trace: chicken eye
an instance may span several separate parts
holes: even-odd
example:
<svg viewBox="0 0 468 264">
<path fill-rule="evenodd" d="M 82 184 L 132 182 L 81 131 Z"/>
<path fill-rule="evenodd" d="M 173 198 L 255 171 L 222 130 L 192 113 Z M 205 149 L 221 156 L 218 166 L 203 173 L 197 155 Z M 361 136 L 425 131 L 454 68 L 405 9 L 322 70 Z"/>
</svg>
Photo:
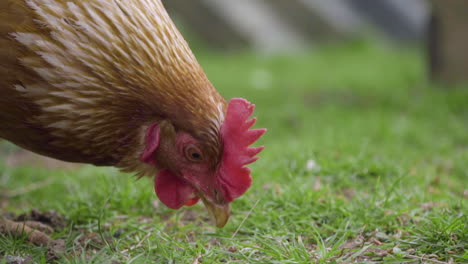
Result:
<svg viewBox="0 0 468 264">
<path fill-rule="evenodd" d="M 185 155 L 188 160 L 194 162 L 199 162 L 203 161 L 203 156 L 201 152 L 196 146 L 192 145 L 191 145 L 185 148 Z"/>
</svg>

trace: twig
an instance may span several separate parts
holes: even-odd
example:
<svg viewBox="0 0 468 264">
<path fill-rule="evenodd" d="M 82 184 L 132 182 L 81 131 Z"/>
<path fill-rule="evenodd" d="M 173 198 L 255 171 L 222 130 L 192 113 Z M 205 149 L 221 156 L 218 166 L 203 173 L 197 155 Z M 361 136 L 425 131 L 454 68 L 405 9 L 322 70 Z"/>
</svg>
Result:
<svg viewBox="0 0 468 264">
<path fill-rule="evenodd" d="M 438 261 L 440 260 L 435 260 L 423 257 L 411 255 L 406 255 L 406 257 L 413 259 L 415 259 L 427 261 L 440 264 L 448 264 L 448 262 Z"/>
<path fill-rule="evenodd" d="M 20 237 L 24 235 L 26 236 L 27 240 L 36 245 L 41 246 L 46 246 L 50 244 L 53 240 L 49 236 L 42 232 L 34 229 L 28 226 L 24 223 L 20 223 L 14 222 L 10 220 L 0 218 L 0 234 L 8 235 L 8 234 L 12 235 L 16 237 Z"/>
<path fill-rule="evenodd" d="M 49 179 L 44 181 L 31 184 L 17 189 L 12 191 L 8 191 L 5 193 L 5 197 L 8 198 L 12 198 L 30 192 L 43 188 L 53 183 L 54 181 L 51 179 Z"/>
<path fill-rule="evenodd" d="M 138 244 L 122 251 L 120 252 L 123 254 L 135 249 L 140 248 L 142 246 L 143 242 L 147 240 L 151 234 L 151 232 L 148 232 L 138 243 Z"/>
<path fill-rule="evenodd" d="M 245 217 L 240 224 L 234 233 L 231 238 L 232 239 L 236 236 L 240 229 L 247 219 L 251 214 L 258 204 L 260 200 L 260 199 L 256 201 L 256 202 Z"/>
</svg>

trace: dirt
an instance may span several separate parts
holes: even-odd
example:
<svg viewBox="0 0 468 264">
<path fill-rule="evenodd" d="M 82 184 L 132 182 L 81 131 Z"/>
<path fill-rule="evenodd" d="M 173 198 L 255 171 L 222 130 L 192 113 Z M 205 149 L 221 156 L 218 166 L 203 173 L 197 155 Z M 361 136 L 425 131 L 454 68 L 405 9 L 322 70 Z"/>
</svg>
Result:
<svg viewBox="0 0 468 264">
<path fill-rule="evenodd" d="M 1 259 L 0 257 L 0 261 L 3 261 L 7 264 L 32 264 L 34 263 L 32 257 L 30 256 L 23 257 L 19 256 L 14 256 L 8 255 Z M 4 262 L 0 262 L 2 263 Z"/>
<path fill-rule="evenodd" d="M 31 244 L 47 248 L 46 259 L 50 261 L 56 260 L 62 257 L 66 251 L 66 242 L 62 239 L 54 239 L 50 236 L 56 232 L 60 232 L 66 225 L 66 221 L 63 216 L 54 211 L 42 211 L 34 209 L 29 212 L 16 216 L 10 213 L 4 213 L 0 218 L 0 233 L 16 236 L 27 236 L 26 238 Z M 77 249 L 77 254 L 81 254 L 80 252 L 89 250 L 93 251 L 98 249 L 106 244 L 98 233 L 89 233 L 83 232 L 83 234 L 75 243 L 75 249 Z M 29 258 L 25 258 L 16 256 L 8 256 L 9 259 L 0 259 L 0 262 L 6 260 L 6 263 L 17 264 L 28 264 Z"/>
<path fill-rule="evenodd" d="M 82 236 L 77 240 L 77 244 L 78 248 L 89 249 L 96 249 L 96 250 L 105 245 L 105 243 L 102 239 L 100 235 L 97 233 L 93 232 L 91 233 L 87 233 Z"/>
<path fill-rule="evenodd" d="M 47 252 L 46 257 L 48 261 L 51 261 L 59 258 L 64 253 L 66 248 L 64 239 L 52 239 L 49 235 L 53 234 L 55 231 L 59 231 L 65 227 L 65 218 L 54 211 L 42 212 L 34 208 L 31 212 L 23 214 L 15 218 L 12 214 L 3 213 L 3 218 L 0 218 L 0 233 L 16 236 L 22 236 L 26 235 L 27 240 L 32 244 L 43 247 L 47 247 Z M 27 263 L 27 261 L 21 258 L 13 256 L 11 260 L 6 263 Z"/>
<path fill-rule="evenodd" d="M 31 228 L 35 230 L 37 230 L 49 235 L 53 233 L 54 232 L 53 228 L 48 225 L 44 224 L 40 222 L 32 221 L 24 221 L 23 223 Z"/>
<path fill-rule="evenodd" d="M 66 224 L 65 218 L 56 212 L 52 210 L 47 211 L 43 212 L 37 209 L 32 209 L 31 212 L 19 215 L 19 216 L 13 219 L 14 221 L 19 222 L 34 221 L 32 222 L 40 223 L 42 227 L 47 227 L 51 228 L 56 231 L 60 230 L 64 228 Z"/>
<path fill-rule="evenodd" d="M 49 261 L 59 259 L 66 251 L 66 245 L 65 241 L 61 239 L 56 239 L 58 240 L 53 240 L 50 244 L 49 242 L 47 253 L 47 260 Z"/>
</svg>

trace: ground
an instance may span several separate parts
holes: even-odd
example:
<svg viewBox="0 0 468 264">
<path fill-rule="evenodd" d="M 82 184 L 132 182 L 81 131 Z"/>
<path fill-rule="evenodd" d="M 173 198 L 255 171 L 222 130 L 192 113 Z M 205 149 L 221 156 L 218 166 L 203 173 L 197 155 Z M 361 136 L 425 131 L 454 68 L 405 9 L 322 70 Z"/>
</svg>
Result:
<svg viewBox="0 0 468 264">
<path fill-rule="evenodd" d="M 22 158 L 15 148 L 4 143 L 0 168 L 0 212 L 10 219 L 35 219 L 52 225 L 51 237 L 65 245 L 51 256 L 51 248 L 30 245 L 24 236 L 0 235 L 0 258 L 5 262 L 24 259 L 41 263 L 49 261 L 62 263 L 352 263 L 468 263 L 468 87 L 431 86 L 426 80 L 423 56 L 415 49 L 404 50 L 357 43 L 348 46 L 323 48 L 295 56 L 279 56 L 265 57 L 248 54 L 207 54 L 195 51 L 211 80 L 226 98 L 244 97 L 257 104 L 258 126 L 270 129 L 259 143 L 266 146 L 260 160 L 252 165 L 254 184 L 248 192 L 232 204 L 232 218 L 224 229 L 216 229 L 210 223 L 207 214 L 201 205 L 174 211 L 157 202 L 151 179 L 140 180 L 111 168 L 98 168 L 90 166 L 62 166 L 48 162 L 46 168 Z"/>
</svg>

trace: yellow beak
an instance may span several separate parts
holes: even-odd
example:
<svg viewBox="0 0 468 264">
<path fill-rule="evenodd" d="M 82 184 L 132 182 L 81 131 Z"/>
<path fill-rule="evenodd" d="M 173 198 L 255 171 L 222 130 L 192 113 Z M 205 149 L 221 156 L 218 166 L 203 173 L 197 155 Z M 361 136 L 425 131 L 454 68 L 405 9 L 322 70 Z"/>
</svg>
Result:
<svg viewBox="0 0 468 264">
<path fill-rule="evenodd" d="M 202 200 L 209 213 L 214 221 L 216 225 L 216 227 L 221 228 L 225 226 L 229 219 L 230 215 L 230 208 L 229 204 L 221 205 L 223 206 L 217 205 L 209 201 L 204 198 L 202 198 Z"/>
</svg>

